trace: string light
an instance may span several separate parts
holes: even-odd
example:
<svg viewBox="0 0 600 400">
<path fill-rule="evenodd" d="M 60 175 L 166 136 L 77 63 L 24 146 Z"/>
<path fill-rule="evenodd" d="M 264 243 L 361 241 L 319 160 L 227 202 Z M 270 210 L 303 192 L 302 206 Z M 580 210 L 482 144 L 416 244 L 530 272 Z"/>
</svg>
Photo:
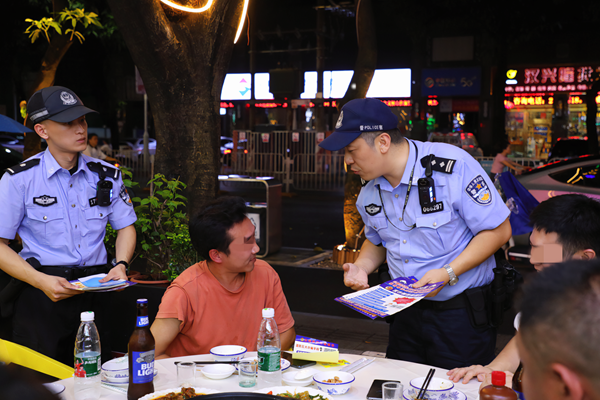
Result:
<svg viewBox="0 0 600 400">
<path fill-rule="evenodd" d="M 176 9 L 187 12 L 196 13 L 201 13 L 207 10 L 211 7 L 214 0 L 209 0 L 205 6 L 198 8 L 188 7 L 177 4 L 169 0 L 160 0 L 165 4 Z M 241 34 L 244 23 L 246 17 L 249 0 L 244 0 L 243 12 L 242 13 L 234 41 L 234 45 L 237 42 Z"/>
<path fill-rule="evenodd" d="M 201 13 L 207 10 L 212 6 L 213 0 L 208 0 L 207 4 L 203 7 L 197 8 L 183 6 L 172 2 L 173 1 L 167 0 L 161 0 L 161 2 L 179 10 L 194 13 Z"/>
</svg>

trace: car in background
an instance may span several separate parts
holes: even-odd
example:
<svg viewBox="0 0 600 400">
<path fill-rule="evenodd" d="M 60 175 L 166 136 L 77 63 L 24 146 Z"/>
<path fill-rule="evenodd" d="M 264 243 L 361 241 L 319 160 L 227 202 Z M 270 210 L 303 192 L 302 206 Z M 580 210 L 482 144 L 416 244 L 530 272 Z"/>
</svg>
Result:
<svg viewBox="0 0 600 400">
<path fill-rule="evenodd" d="M 572 136 L 567 138 L 558 138 L 555 144 L 553 145 L 548 154 L 548 161 L 554 161 L 564 159 L 568 159 L 590 154 L 588 147 L 587 137 L 574 137 Z"/>
<path fill-rule="evenodd" d="M 524 172 L 516 178 L 540 202 L 559 195 L 573 193 L 582 194 L 600 201 L 600 155 L 585 155 L 579 157 L 556 161 L 552 161 L 539 167 Z"/>
<path fill-rule="evenodd" d="M 124 143 L 132 149 L 137 155 L 141 155 L 144 149 L 144 145 L 143 138 L 139 138 L 137 139 L 127 139 Z M 148 144 L 149 154 L 154 155 L 156 151 L 156 140 L 152 138 L 148 138 Z"/>
<path fill-rule="evenodd" d="M 24 147 L 24 138 L 23 134 L 15 136 L 6 134 L 0 134 L 0 145 L 4 146 L 4 147 L 18 151 L 18 152 L 23 153 Z"/>
<path fill-rule="evenodd" d="M 0 177 L 3 175 L 5 170 L 22 162 L 23 161 L 23 157 L 22 153 L 18 151 L 4 146 L 0 144 Z"/>
<path fill-rule="evenodd" d="M 461 148 L 467 152 L 474 157 L 479 157 L 483 156 L 483 153 L 474 134 L 469 132 L 457 132 L 447 133 L 435 132 L 431 132 L 429 135 L 428 141 L 433 142 L 439 142 L 451 144 Z"/>
</svg>

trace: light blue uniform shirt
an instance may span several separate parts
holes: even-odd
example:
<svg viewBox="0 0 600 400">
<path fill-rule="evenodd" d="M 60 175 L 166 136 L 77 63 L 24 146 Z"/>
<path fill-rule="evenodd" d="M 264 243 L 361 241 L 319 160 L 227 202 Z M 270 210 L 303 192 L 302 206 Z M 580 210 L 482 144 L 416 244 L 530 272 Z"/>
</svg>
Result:
<svg viewBox="0 0 600 400">
<path fill-rule="evenodd" d="M 88 169 L 86 162 L 100 162 L 107 166 L 114 167 L 108 164 L 84 155 L 79 155 L 77 171 L 72 175 L 58 164 L 50 152 L 48 149 L 30 158 L 41 160 L 39 164 L 19 173 L 12 175 L 5 173 L 0 181 L 0 237 L 12 240 L 18 232 L 23 242 L 23 248 L 20 255 L 23 259 L 34 257 L 44 266 L 78 266 L 82 267 L 107 264 L 107 253 L 103 242 L 107 221 L 116 231 L 134 223 L 137 219 L 131 202 L 124 189 L 121 177 L 115 180 L 108 177 L 105 180 L 113 182 L 113 188 L 111 205 L 103 207 L 90 205 L 90 199 L 95 198 L 97 183 L 100 179 L 98 174 Z"/>
<path fill-rule="evenodd" d="M 394 188 L 383 176 L 372 180 L 361 190 L 356 205 L 365 224 L 365 236 L 375 245 L 383 244 L 387 251 L 387 260 L 392 278 L 403 276 L 414 276 L 419 279 L 429 270 L 440 268 L 452 262 L 467 246 L 473 237 L 482 231 L 496 228 L 507 219 L 510 213 L 485 171 L 476 160 L 460 148 L 448 144 L 413 141 L 409 140 L 409 157 L 400 184 Z M 420 159 L 429 155 L 455 160 L 452 174 L 433 171 L 437 202 L 443 202 L 443 211 L 424 214 L 420 206 L 417 180 L 426 176 Z M 452 286 L 446 285 L 432 300 L 442 301 L 452 298 L 467 289 L 488 284 L 492 281 L 495 261 L 492 255 L 480 265 L 460 275 L 458 284 Z M 401 221 L 409 180 L 414 165 L 413 183 L 404 216 Z M 418 147 L 418 160 L 414 146 Z M 415 229 L 409 229 L 415 223 Z"/>
</svg>

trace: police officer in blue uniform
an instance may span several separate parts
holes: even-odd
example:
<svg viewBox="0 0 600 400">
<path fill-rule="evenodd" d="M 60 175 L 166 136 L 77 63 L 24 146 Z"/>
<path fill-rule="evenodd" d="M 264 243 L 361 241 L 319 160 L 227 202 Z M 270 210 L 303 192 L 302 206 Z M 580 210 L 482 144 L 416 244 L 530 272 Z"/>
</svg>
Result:
<svg viewBox="0 0 600 400">
<path fill-rule="evenodd" d="M 438 366 L 446 369 L 475 364 L 485 365 L 494 358 L 496 331 L 487 321 L 486 310 L 490 283 L 493 279 L 494 254 L 511 236 L 508 210 L 480 164 L 462 149 L 448 144 L 413 141 L 405 138 L 397 127 L 398 119 L 387 105 L 376 99 L 358 99 L 348 102 L 342 109 L 334 133 L 319 145 L 330 151 L 345 149 L 345 161 L 349 170 L 368 182 L 361 190 L 356 205 L 365 224 L 366 240 L 355 263 L 344 264 L 344 283 L 355 290 L 366 289 L 368 285 L 367 276 L 387 260 L 392 278 L 413 276 L 419 279 L 415 287 L 442 281 L 445 285 L 414 305 L 396 314 L 390 326 L 387 357 Z"/>
<path fill-rule="evenodd" d="M 67 88 L 55 86 L 43 89 L 33 94 L 28 103 L 29 116 L 34 124 L 34 131 L 49 144 L 46 150 L 7 170 L 0 182 L 0 269 L 12 276 L 14 284 L 22 286 L 10 305 L 13 316 L 13 340 L 32 349 L 69 365 L 73 363 L 73 348 L 81 311 L 94 311 L 101 339 L 103 360 L 110 358 L 110 341 L 108 331 L 108 316 L 105 310 L 110 301 L 109 293 L 81 293 L 68 281 L 99 273 L 109 274 L 102 280 L 126 279 L 126 269 L 135 249 L 136 237 L 134 225 L 136 215 L 118 170 L 108 163 L 80 154 L 87 147 L 87 124 L 85 115 L 94 111 L 85 107 L 76 94 Z M 108 221 L 117 232 L 116 258 L 111 265 L 107 265 L 107 255 L 103 240 Z M 7 244 L 18 232 L 24 247 L 18 255 Z M 1 311 L 5 314 L 7 305 L 3 303 Z"/>
</svg>

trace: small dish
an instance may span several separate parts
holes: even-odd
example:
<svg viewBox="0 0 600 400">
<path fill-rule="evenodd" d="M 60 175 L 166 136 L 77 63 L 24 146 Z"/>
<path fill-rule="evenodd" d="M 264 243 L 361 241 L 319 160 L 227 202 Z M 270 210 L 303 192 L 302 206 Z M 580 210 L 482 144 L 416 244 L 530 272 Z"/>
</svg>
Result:
<svg viewBox="0 0 600 400">
<path fill-rule="evenodd" d="M 448 394 L 454 387 L 454 383 L 449 380 L 440 378 L 432 377 L 425 397 L 430 400 L 436 400 L 441 398 L 443 394 Z M 421 388 L 424 382 L 425 377 L 420 377 L 411 380 L 410 383 L 411 388 L 416 390 L 418 395 L 418 392 Z"/>
<path fill-rule="evenodd" d="M 354 375 L 346 372 L 340 371 L 325 371 L 323 372 L 319 372 L 313 376 L 313 379 L 316 383 L 319 389 L 331 395 L 342 395 L 348 392 L 350 388 L 352 383 L 355 379 Z M 330 383 L 325 381 L 337 377 L 343 382 L 335 383 Z"/>
<path fill-rule="evenodd" d="M 59 396 L 65 391 L 65 386 L 61 384 L 53 382 L 51 383 L 45 383 L 42 385 L 53 394 L 60 397 L 61 398 L 63 398 Z"/>
<path fill-rule="evenodd" d="M 210 354 L 213 355 L 215 361 L 238 361 L 243 358 L 247 351 L 245 347 L 237 345 L 223 345 L 214 347 L 210 350 Z"/>
<path fill-rule="evenodd" d="M 211 365 L 207 365 L 201 369 L 202 373 L 208 378 L 216 380 L 220 379 L 224 379 L 232 375 L 237 369 L 233 366 L 228 364 L 215 364 Z"/>
<path fill-rule="evenodd" d="M 445 393 L 444 399 L 453 400 L 467 400 L 467 395 L 462 392 L 458 390 L 453 388 Z M 415 400 L 419 390 L 412 387 L 404 390 L 403 395 L 404 400 Z M 432 399 L 432 397 L 429 397 L 429 391 L 425 396 L 426 399 Z"/>
<path fill-rule="evenodd" d="M 311 376 L 305 379 L 301 380 L 299 380 L 295 379 L 296 371 L 290 371 L 282 374 L 282 379 L 284 383 L 290 386 L 300 386 L 302 387 L 310 385 L 313 381 Z"/>
<path fill-rule="evenodd" d="M 128 379 L 129 370 L 128 361 L 128 356 L 124 356 L 117 358 L 113 359 L 106 362 L 102 365 L 102 371 L 109 380 L 116 379 Z"/>
</svg>

